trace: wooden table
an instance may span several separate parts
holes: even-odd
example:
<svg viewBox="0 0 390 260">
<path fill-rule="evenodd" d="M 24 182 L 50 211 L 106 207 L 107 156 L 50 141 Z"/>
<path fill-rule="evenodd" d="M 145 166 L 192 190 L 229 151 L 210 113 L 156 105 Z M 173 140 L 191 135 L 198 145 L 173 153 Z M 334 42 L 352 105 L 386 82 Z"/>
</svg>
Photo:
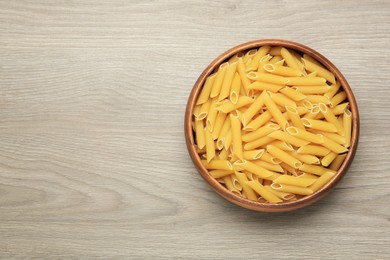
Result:
<svg viewBox="0 0 390 260">
<path fill-rule="evenodd" d="M 390 63 L 390 1 L 198 1 L 124 1 L 119 0 L 85 1 L 3 1 L 0 6 L 0 258 L 68 259 L 87 258 L 115 259 L 119 258 L 150 259 L 252 259 L 390 259 L 390 134 Z M 329 58 L 345 75 L 354 91 L 359 105 L 361 118 L 361 137 L 358 151 L 350 171 L 333 192 L 321 201 L 305 209 L 285 214 L 269 214 L 253 212 L 238 207 L 217 196 L 197 173 L 187 153 L 183 132 L 184 109 L 191 88 L 204 67 L 219 54 L 235 45 L 252 39 L 280 38 L 300 42 L 317 50 Z"/>
</svg>

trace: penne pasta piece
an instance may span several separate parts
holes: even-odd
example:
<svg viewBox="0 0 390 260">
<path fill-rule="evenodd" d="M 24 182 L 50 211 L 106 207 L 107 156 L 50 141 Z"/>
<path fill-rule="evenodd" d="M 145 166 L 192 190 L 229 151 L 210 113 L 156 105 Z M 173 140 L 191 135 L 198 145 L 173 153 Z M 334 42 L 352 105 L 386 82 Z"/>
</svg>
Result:
<svg viewBox="0 0 390 260">
<path fill-rule="evenodd" d="M 318 156 L 325 156 L 330 153 L 330 150 L 324 147 L 315 145 L 308 145 L 300 147 L 297 151 L 298 154 L 306 154 Z"/>
<path fill-rule="evenodd" d="M 208 113 L 209 112 L 212 100 L 213 99 L 208 99 L 206 102 L 201 105 L 200 110 L 197 117 L 196 116 L 196 120 L 202 120 L 207 117 Z"/>
<path fill-rule="evenodd" d="M 232 141 L 232 133 L 231 129 L 229 129 L 225 136 L 221 139 L 222 142 L 225 149 L 228 150 L 230 148 Z"/>
<path fill-rule="evenodd" d="M 268 54 L 264 56 L 260 59 L 257 72 L 260 73 L 266 72 L 265 71 L 263 67 L 263 66 L 269 62 L 272 57 L 273 56 L 271 56 Z"/>
<path fill-rule="evenodd" d="M 307 73 L 307 77 L 316 77 L 317 76 L 317 72 L 315 71 L 313 72 L 312 72 L 308 74 Z"/>
<path fill-rule="evenodd" d="M 317 166 L 313 165 L 303 164 L 299 169 L 304 172 L 309 173 L 310 173 L 321 176 L 323 174 L 327 171 L 332 171 L 321 166 Z"/>
<path fill-rule="evenodd" d="M 314 143 L 321 144 L 324 142 L 323 137 L 320 135 L 314 134 L 307 131 L 303 129 L 301 129 L 294 127 L 288 127 L 286 130 L 289 134 L 298 138 L 301 139 Z"/>
<path fill-rule="evenodd" d="M 249 57 L 244 57 L 243 62 L 244 60 L 245 68 L 247 68 L 249 66 L 252 61 L 252 57 L 251 57 L 247 56 Z M 246 58 L 248 59 L 245 59 Z"/>
<path fill-rule="evenodd" d="M 292 167 L 296 169 L 297 169 L 302 166 L 302 163 L 298 160 L 286 152 L 280 149 L 273 145 L 267 145 L 267 150 L 270 154 L 279 159 L 283 162 Z"/>
<path fill-rule="evenodd" d="M 289 106 L 296 107 L 296 103 L 292 100 L 288 98 L 282 94 L 278 93 L 274 93 L 267 91 L 269 92 L 267 92 L 270 97 L 275 103 L 277 105 L 282 107 Z"/>
<path fill-rule="evenodd" d="M 205 135 L 206 149 L 207 162 L 210 162 L 215 156 L 215 145 L 212 137 L 212 133 L 206 128 L 204 130 Z"/>
<path fill-rule="evenodd" d="M 268 178 L 274 175 L 275 173 L 264 168 L 252 162 L 244 160 L 239 160 L 235 162 L 234 165 L 239 167 L 247 171 L 257 175 L 261 178 L 264 179 L 264 178 Z"/>
<path fill-rule="evenodd" d="M 334 133 L 330 133 L 322 132 L 321 134 L 328 138 L 337 143 L 345 146 L 346 142 L 346 138 L 344 136 L 340 136 L 340 135 Z"/>
<path fill-rule="evenodd" d="M 271 64 L 273 63 L 268 63 L 263 66 L 263 69 L 267 72 L 281 76 L 290 76 L 294 77 L 298 76 L 298 78 L 301 74 L 301 72 L 297 69 L 296 69 L 289 67 L 279 65 Z"/>
<path fill-rule="evenodd" d="M 282 47 L 271 47 L 270 51 L 269 49 L 269 54 L 273 56 L 281 55 L 281 51 Z"/>
<path fill-rule="evenodd" d="M 256 160 L 258 161 L 254 161 L 255 164 L 265 169 L 270 171 L 283 173 L 284 171 L 284 169 L 278 164 L 271 163 L 260 160 Z"/>
<path fill-rule="evenodd" d="M 237 62 L 233 62 L 235 63 L 230 64 L 226 70 L 223 81 L 218 99 L 218 101 L 220 101 L 228 97 L 230 93 L 231 89 L 232 82 L 236 72 L 237 66 Z"/>
<path fill-rule="evenodd" d="M 288 126 L 288 122 L 287 121 L 283 116 L 279 108 L 278 107 L 270 97 L 268 93 L 266 93 L 263 97 L 265 105 L 272 116 L 275 120 L 280 126 L 283 130 Z"/>
<path fill-rule="evenodd" d="M 296 63 L 297 63 L 299 70 L 301 73 L 301 75 L 307 76 L 307 73 L 304 67 L 304 65 L 302 61 L 301 60 L 301 56 L 299 54 L 292 50 L 290 50 L 290 52 L 294 58 Z"/>
<path fill-rule="evenodd" d="M 315 183 L 310 186 L 311 187 L 309 188 L 315 192 L 319 190 L 334 177 L 335 173 L 330 171 L 328 171 L 324 173 L 315 181 Z"/>
<path fill-rule="evenodd" d="M 208 162 L 206 161 L 208 160 L 201 160 L 202 163 L 205 168 L 211 170 L 233 170 L 233 166 L 232 165 L 229 161 L 225 160 L 215 160 L 215 159 Z"/>
<path fill-rule="evenodd" d="M 306 98 L 306 96 L 298 91 L 297 91 L 292 88 L 286 86 L 282 90 L 281 88 L 280 93 L 284 94 L 287 97 L 297 102 L 298 101 L 300 101 Z M 294 106 L 296 107 L 296 103 Z"/>
<path fill-rule="evenodd" d="M 300 178 L 307 178 L 317 180 L 319 177 L 315 175 L 307 173 L 301 172 L 300 172 L 297 177 Z"/>
<path fill-rule="evenodd" d="M 268 144 L 273 141 L 274 141 L 274 139 L 268 136 L 264 136 L 254 141 L 246 143 L 244 146 L 244 149 L 247 150 L 252 150 Z"/>
<path fill-rule="evenodd" d="M 193 111 L 193 114 L 195 118 L 198 118 L 200 111 L 201 107 L 199 104 L 197 107 L 196 105 Z"/>
<path fill-rule="evenodd" d="M 337 130 L 336 126 L 330 123 L 320 120 L 311 119 L 307 118 L 302 118 L 301 120 L 304 126 L 310 128 L 322 131 L 329 132 L 337 132 Z"/>
<path fill-rule="evenodd" d="M 234 171 L 230 170 L 212 170 L 210 171 L 209 172 L 209 173 L 212 177 L 216 179 L 221 178 L 225 176 L 227 176 L 234 173 Z"/>
<path fill-rule="evenodd" d="M 241 122 L 240 122 L 238 117 L 234 116 L 231 113 L 230 118 L 231 126 L 232 140 L 233 150 L 233 154 L 237 156 L 238 158 L 243 159 L 242 136 L 241 138 Z"/>
<path fill-rule="evenodd" d="M 242 136 L 242 140 L 245 142 L 250 142 L 265 136 L 275 131 L 280 129 L 280 126 L 273 123 L 268 123 L 267 125 L 260 128 L 255 131 L 247 133 Z"/>
<path fill-rule="evenodd" d="M 294 186 L 283 184 L 273 183 L 271 186 L 272 189 L 279 191 L 301 195 L 310 195 L 314 192 L 309 188 L 307 188 Z"/>
<path fill-rule="evenodd" d="M 267 55 L 267 54 L 271 47 L 269 46 L 261 46 L 257 51 L 257 52 L 252 59 L 251 63 L 250 63 L 246 69 L 247 73 L 248 71 L 257 70 L 261 59 L 262 58 Z"/>
<path fill-rule="evenodd" d="M 290 51 L 285 48 L 281 48 L 281 55 L 285 61 L 287 63 L 288 67 L 292 68 L 298 71 L 299 71 L 299 67 L 295 59 L 291 53 L 290 52 Z M 300 74 L 296 76 L 300 76 Z"/>
<path fill-rule="evenodd" d="M 321 163 L 324 167 L 328 167 L 332 161 L 336 158 L 338 154 L 333 152 L 331 152 L 329 153 L 321 159 Z"/>
<path fill-rule="evenodd" d="M 265 150 L 263 149 L 257 149 L 259 150 L 255 150 L 245 151 L 243 152 L 243 156 L 245 160 L 256 160 L 260 159 L 263 155 Z"/>
<path fill-rule="evenodd" d="M 239 74 L 236 72 L 233 79 L 231 88 L 230 92 L 229 99 L 233 104 L 237 104 L 239 96 L 241 84 L 241 82 Z"/>
<path fill-rule="evenodd" d="M 304 57 L 302 60 L 307 71 L 312 72 L 316 71 L 318 76 L 325 78 L 328 81 L 334 84 L 336 83 L 334 74 L 328 70 L 321 66 L 320 66 L 313 61 L 315 60 L 305 54 L 304 53 Z"/>
<path fill-rule="evenodd" d="M 216 111 L 217 110 L 225 113 L 229 113 L 242 107 L 252 104 L 255 101 L 251 98 L 246 96 L 240 96 L 236 104 L 234 104 L 231 102 L 227 100 L 225 101 L 227 102 L 217 103 Z"/>
<path fill-rule="evenodd" d="M 305 129 L 304 125 L 303 124 L 296 108 L 291 106 L 285 106 L 288 116 L 294 126 L 301 129 Z"/>
<path fill-rule="evenodd" d="M 256 118 L 252 120 L 249 124 L 244 127 L 244 130 L 249 131 L 254 131 L 263 125 L 271 119 L 272 117 L 269 111 L 266 111 Z"/>
<path fill-rule="evenodd" d="M 232 179 L 230 176 L 226 176 L 222 177 L 223 182 L 228 190 L 235 194 L 239 196 L 241 196 L 241 192 L 237 189 L 234 187 Z"/>
<path fill-rule="evenodd" d="M 274 92 L 277 92 L 285 86 L 279 85 L 268 83 L 256 81 L 252 83 L 248 86 L 249 91 L 250 90 L 266 90 Z"/>
<path fill-rule="evenodd" d="M 285 132 L 281 131 L 276 131 L 269 134 L 268 137 L 286 142 L 294 146 L 300 147 L 306 145 L 310 143 L 310 142 L 300 139 Z"/>
<path fill-rule="evenodd" d="M 329 168 L 330 169 L 336 171 L 339 169 L 344 161 L 344 160 L 347 155 L 348 154 L 342 154 L 340 155 L 339 155 L 334 159 Z"/>
<path fill-rule="evenodd" d="M 225 149 L 221 149 L 220 153 L 219 154 L 219 159 L 222 160 L 227 160 L 229 155 L 230 155 L 230 152 L 229 151 Z"/>
<path fill-rule="evenodd" d="M 348 149 L 341 145 L 328 138 L 324 136 L 323 137 L 324 141 L 321 145 L 338 154 L 343 153 L 348 151 Z"/>
<path fill-rule="evenodd" d="M 335 107 L 342 102 L 347 98 L 347 95 L 345 91 L 341 91 L 330 99 L 330 107 L 333 108 Z"/>
<path fill-rule="evenodd" d="M 349 104 L 349 102 L 345 102 L 345 103 L 340 104 L 331 109 L 332 113 L 335 115 L 339 115 L 344 113 L 344 112 L 347 108 Z"/>
<path fill-rule="evenodd" d="M 213 140 L 219 139 L 218 138 L 219 136 L 223 125 L 226 120 L 227 114 L 220 111 L 219 111 L 216 118 L 214 128 L 213 126 L 212 136 Z"/>
<path fill-rule="evenodd" d="M 235 175 L 242 186 L 243 190 L 243 192 L 245 195 L 247 199 L 255 201 L 257 200 L 257 197 L 254 191 L 246 184 L 248 181 L 248 180 L 247 176 L 243 173 L 239 172 L 235 172 Z"/>
<path fill-rule="evenodd" d="M 269 63 L 274 64 L 275 64 L 283 60 L 284 61 L 281 55 L 277 55 L 273 57 L 269 60 Z"/>
<path fill-rule="evenodd" d="M 260 160 L 274 164 L 280 164 L 281 162 L 280 160 L 276 158 L 271 155 L 266 151 L 264 149 L 264 152 L 260 158 Z"/>
<path fill-rule="evenodd" d="M 220 93 L 220 92 L 225 74 L 228 67 L 229 67 L 229 63 L 225 62 L 220 65 L 216 76 L 213 83 L 212 89 L 210 95 L 211 98 L 217 97 Z"/>
<path fill-rule="evenodd" d="M 285 170 L 285 174 L 291 174 L 295 176 L 296 176 L 300 173 L 299 169 L 294 169 L 296 168 L 292 167 L 289 165 L 283 162 L 280 164 L 283 169 Z"/>
<path fill-rule="evenodd" d="M 206 127 L 211 133 L 212 131 L 214 126 L 218 111 L 216 108 L 217 108 L 217 99 L 216 97 L 212 99 L 208 113 L 206 121 Z"/>
<path fill-rule="evenodd" d="M 248 51 L 247 51 L 243 58 L 244 63 L 246 63 L 250 60 L 252 60 L 252 58 L 256 55 L 257 51 L 257 49 L 252 49 Z"/>
<path fill-rule="evenodd" d="M 307 85 L 305 86 L 309 86 L 313 85 L 316 86 L 321 85 L 319 86 L 325 85 L 326 81 L 324 78 L 320 77 L 286 77 L 287 81 L 286 85 L 293 86 L 297 85 L 302 86 Z"/>
<path fill-rule="evenodd" d="M 284 151 L 294 151 L 294 148 L 291 146 L 292 145 L 285 142 L 278 140 L 274 140 L 276 141 L 271 142 L 270 145 L 273 145 L 280 149 Z"/>
<path fill-rule="evenodd" d="M 257 97 L 257 98 L 249 107 L 243 114 L 242 120 L 244 128 L 250 121 L 251 121 L 255 114 L 259 112 L 260 110 L 264 105 L 264 101 L 263 97 L 265 93 L 264 91 L 260 96 Z"/>
<path fill-rule="evenodd" d="M 218 137 L 218 140 L 222 140 L 223 137 L 225 137 L 230 128 L 230 117 L 226 117 L 226 118 L 221 129 L 220 133 Z"/>
<path fill-rule="evenodd" d="M 303 94 L 323 94 L 328 92 L 331 88 L 330 86 L 326 85 L 322 86 L 294 86 L 293 88 L 297 91 Z"/>
<path fill-rule="evenodd" d="M 321 95 L 306 95 L 306 100 L 310 101 L 313 104 L 323 103 L 329 105 L 331 101 L 327 98 Z"/>
<path fill-rule="evenodd" d="M 293 176 L 283 175 L 274 180 L 274 183 L 289 185 L 301 187 L 307 187 L 311 185 L 315 182 L 316 182 L 316 179 L 306 178 L 300 178 Z"/>
<path fill-rule="evenodd" d="M 290 155 L 296 158 L 300 161 L 306 164 L 320 164 L 320 162 L 319 158 L 311 154 L 301 154 L 296 151 L 293 151 L 289 152 Z"/>
<path fill-rule="evenodd" d="M 246 73 L 246 69 L 242 58 L 239 58 L 238 61 L 237 66 L 237 70 L 244 88 L 246 95 L 248 92 L 248 87 L 251 83 L 251 81 L 247 78 Z"/>
<path fill-rule="evenodd" d="M 350 110 L 346 109 L 343 115 L 343 125 L 345 133 L 345 147 L 350 147 L 352 130 L 352 115 L 350 111 Z"/>
<path fill-rule="evenodd" d="M 309 101 L 308 100 L 304 100 L 300 102 L 299 101 L 298 105 L 301 105 L 305 108 L 309 110 L 311 110 L 313 108 L 313 104 Z"/>
<path fill-rule="evenodd" d="M 232 182 L 234 188 L 240 191 L 244 190 L 243 189 L 243 187 L 241 183 L 238 179 L 236 175 L 234 174 L 233 174 L 229 176 L 231 178 Z"/>
<path fill-rule="evenodd" d="M 238 53 L 231 57 L 228 61 L 230 63 L 232 63 L 238 61 L 238 59 L 244 57 L 244 53 L 242 52 L 238 52 Z"/>
<path fill-rule="evenodd" d="M 344 131 L 343 127 L 339 122 L 335 116 L 325 104 L 321 103 L 320 102 L 318 106 L 322 114 L 328 122 L 332 124 L 337 128 L 337 132 L 341 135 L 344 136 Z"/>
<path fill-rule="evenodd" d="M 196 140 L 197 146 L 201 149 L 203 149 L 205 147 L 206 143 L 204 127 L 203 120 L 196 120 L 195 123 L 195 128 Z"/>
<path fill-rule="evenodd" d="M 261 184 L 257 181 L 249 181 L 245 183 L 250 187 L 257 193 L 262 197 L 268 201 L 270 203 L 279 203 L 284 201 L 282 200 L 273 193 L 268 190 Z"/>
<path fill-rule="evenodd" d="M 199 148 L 196 144 L 195 149 L 196 147 L 196 152 L 199 154 L 205 153 L 206 152 L 205 147 L 201 148 Z"/>
<path fill-rule="evenodd" d="M 294 197 L 295 199 L 295 195 L 291 193 L 282 192 L 282 191 L 272 189 L 269 185 L 264 185 L 264 189 L 265 187 L 266 189 L 274 194 L 281 199 L 284 200 L 288 201 L 293 199 Z"/>
<path fill-rule="evenodd" d="M 213 85 L 215 79 L 217 74 L 215 73 L 207 77 L 201 92 L 199 96 L 196 104 L 199 105 L 204 103 L 210 99 L 210 95 Z"/>
<path fill-rule="evenodd" d="M 267 73 L 249 72 L 248 74 L 247 72 L 247 77 L 252 80 L 256 80 L 259 81 L 273 84 L 278 85 L 284 85 L 288 83 L 288 79 L 287 79 L 284 77 L 279 76 Z"/>
<path fill-rule="evenodd" d="M 325 93 L 324 96 L 328 98 L 329 99 L 330 99 L 337 93 L 340 88 L 340 86 L 341 86 L 339 81 L 336 81 L 336 84 L 332 84 L 331 86 L 331 90 L 330 88 L 329 92 Z"/>
</svg>

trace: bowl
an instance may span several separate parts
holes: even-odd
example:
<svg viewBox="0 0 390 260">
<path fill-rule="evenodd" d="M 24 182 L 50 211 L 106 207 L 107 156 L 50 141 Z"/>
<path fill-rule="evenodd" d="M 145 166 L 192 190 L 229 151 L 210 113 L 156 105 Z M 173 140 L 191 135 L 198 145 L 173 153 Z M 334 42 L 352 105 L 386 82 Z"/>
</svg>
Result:
<svg viewBox="0 0 390 260">
<path fill-rule="evenodd" d="M 356 101 L 352 91 L 346 79 L 333 63 L 316 51 L 304 45 L 286 40 L 270 39 L 265 40 L 257 40 L 241 44 L 230 49 L 220 55 L 206 67 L 197 80 L 189 96 L 186 109 L 184 126 L 186 143 L 190 157 L 199 173 L 208 184 L 220 195 L 229 201 L 241 207 L 256 211 L 267 212 L 285 212 L 294 210 L 305 207 L 317 201 L 325 196 L 338 183 L 348 170 L 354 158 L 358 145 L 360 123 L 358 109 Z M 192 129 L 193 111 L 196 102 L 206 78 L 222 63 L 237 53 L 260 47 L 265 45 L 285 47 L 311 56 L 334 74 L 336 79 L 341 82 L 341 86 L 346 93 L 352 115 L 352 123 L 351 144 L 347 156 L 334 177 L 323 187 L 313 194 L 306 196 L 295 201 L 285 202 L 277 204 L 272 204 L 252 201 L 239 196 L 231 192 L 219 183 L 219 182 L 209 175 L 208 170 L 201 164 L 201 159 L 196 150 L 196 146 L 194 138 L 194 133 Z"/>
</svg>

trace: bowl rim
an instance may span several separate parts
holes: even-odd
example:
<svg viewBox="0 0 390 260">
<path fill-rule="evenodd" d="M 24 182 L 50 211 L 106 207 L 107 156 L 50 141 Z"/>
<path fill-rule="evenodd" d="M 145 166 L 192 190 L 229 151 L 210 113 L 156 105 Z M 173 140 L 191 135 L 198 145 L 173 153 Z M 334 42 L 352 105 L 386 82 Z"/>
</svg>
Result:
<svg viewBox="0 0 390 260">
<path fill-rule="evenodd" d="M 347 81 L 343 75 L 333 63 L 320 53 L 309 47 L 299 43 L 286 40 L 276 39 L 266 39 L 262 40 L 255 40 L 240 44 L 224 52 L 212 61 L 203 71 L 198 78 L 193 87 L 188 99 L 185 114 L 184 129 L 187 148 L 193 162 L 199 173 L 208 184 L 220 195 L 231 202 L 242 207 L 256 211 L 269 212 L 282 212 L 295 210 L 309 205 L 317 201 L 326 195 L 339 182 L 349 169 L 357 150 L 359 138 L 360 126 L 360 119 L 356 99 Z M 206 78 L 213 72 L 216 67 L 238 52 L 245 51 L 255 48 L 258 48 L 265 45 L 286 47 L 309 55 L 318 61 L 334 74 L 336 79 L 340 81 L 341 86 L 346 93 L 352 115 L 352 130 L 350 147 L 346 157 L 333 179 L 320 189 L 312 194 L 304 197 L 295 201 L 273 204 L 257 202 L 242 198 L 226 189 L 216 180 L 209 175 L 208 171 L 203 165 L 199 156 L 196 151 L 196 147 L 192 127 L 193 109 Z"/>
</svg>

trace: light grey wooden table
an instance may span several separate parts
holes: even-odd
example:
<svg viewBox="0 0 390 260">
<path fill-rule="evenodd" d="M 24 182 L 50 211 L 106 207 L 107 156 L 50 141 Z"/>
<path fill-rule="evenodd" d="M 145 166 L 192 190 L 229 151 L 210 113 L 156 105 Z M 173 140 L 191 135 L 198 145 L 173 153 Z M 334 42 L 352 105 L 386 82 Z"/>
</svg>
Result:
<svg viewBox="0 0 390 260">
<path fill-rule="evenodd" d="M 39 259 L 68 258 L 203 259 L 248 259 L 256 257 L 262 259 L 390 259 L 390 229 L 390 120 L 390 1 L 380 1 L 134 1 L 106 0 L 98 1 L 0 0 L 0 258 L 35 258 Z M 235 206 L 216 195 L 197 173 L 187 153 L 183 132 L 184 109 L 191 88 L 204 67 L 223 51 L 247 40 L 279 38 L 300 42 L 317 50 L 329 58 L 344 73 L 355 93 L 361 113 L 361 139 L 355 160 L 347 175 L 330 195 L 312 206 L 295 212 L 280 214 L 255 213 Z"/>
</svg>

